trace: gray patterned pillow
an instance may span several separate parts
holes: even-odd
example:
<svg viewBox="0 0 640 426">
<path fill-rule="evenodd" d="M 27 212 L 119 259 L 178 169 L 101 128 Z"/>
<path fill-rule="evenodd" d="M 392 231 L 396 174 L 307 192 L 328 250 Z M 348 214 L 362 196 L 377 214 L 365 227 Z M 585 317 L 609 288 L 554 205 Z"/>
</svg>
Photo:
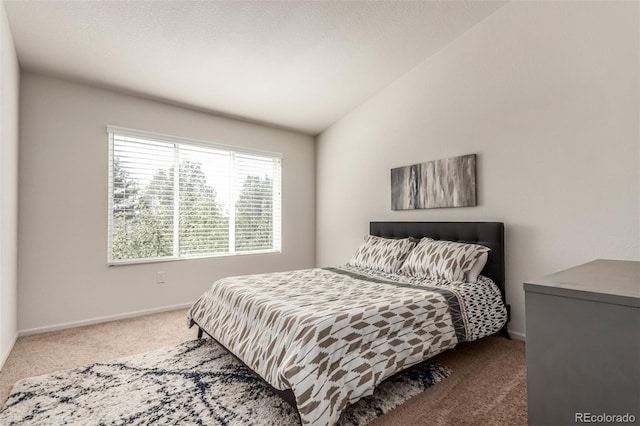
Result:
<svg viewBox="0 0 640 426">
<path fill-rule="evenodd" d="M 484 246 L 475 244 L 469 244 L 447 241 L 434 240 L 429 238 L 423 238 L 416 246 L 409 255 L 400 270 L 401 274 L 422 278 L 443 279 L 452 282 L 460 282 L 465 280 L 465 276 L 475 264 L 480 256 L 484 253 L 488 253 L 490 249 Z"/>
<path fill-rule="evenodd" d="M 369 235 L 364 240 L 347 265 L 381 271 L 388 273 L 397 273 L 411 250 L 415 245 L 415 241 L 408 238 L 400 239 L 390 239 Z"/>
</svg>

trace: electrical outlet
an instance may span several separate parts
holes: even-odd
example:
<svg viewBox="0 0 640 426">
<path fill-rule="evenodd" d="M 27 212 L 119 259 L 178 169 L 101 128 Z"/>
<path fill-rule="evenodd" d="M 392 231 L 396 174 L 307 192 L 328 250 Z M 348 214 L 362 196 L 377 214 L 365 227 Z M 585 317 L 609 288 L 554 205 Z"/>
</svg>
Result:
<svg viewBox="0 0 640 426">
<path fill-rule="evenodd" d="M 164 283 L 165 281 L 165 272 L 161 271 L 160 271 L 156 273 L 156 283 Z"/>
</svg>

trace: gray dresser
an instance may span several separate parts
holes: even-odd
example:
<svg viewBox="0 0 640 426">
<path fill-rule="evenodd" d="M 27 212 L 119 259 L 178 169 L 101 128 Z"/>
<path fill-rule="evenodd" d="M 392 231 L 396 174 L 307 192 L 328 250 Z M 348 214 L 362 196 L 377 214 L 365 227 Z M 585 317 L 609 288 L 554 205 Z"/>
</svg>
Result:
<svg viewBox="0 0 640 426">
<path fill-rule="evenodd" d="M 607 417 L 627 414 L 627 421 L 633 416 L 636 424 L 640 424 L 640 262 L 608 260 L 595 261 L 524 283 L 526 310 L 526 340 L 528 415 L 529 425 L 573 425 L 582 423 L 599 424 L 622 424 L 623 417 Z"/>
</svg>

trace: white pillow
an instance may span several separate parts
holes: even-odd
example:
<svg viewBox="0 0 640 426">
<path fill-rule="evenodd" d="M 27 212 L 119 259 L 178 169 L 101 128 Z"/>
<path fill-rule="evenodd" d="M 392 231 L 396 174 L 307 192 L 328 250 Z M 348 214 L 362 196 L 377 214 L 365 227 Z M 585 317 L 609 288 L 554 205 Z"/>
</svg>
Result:
<svg viewBox="0 0 640 426">
<path fill-rule="evenodd" d="M 488 258 L 488 253 L 485 252 L 480 255 L 475 263 L 471 269 L 467 272 L 466 277 L 466 282 L 473 283 L 477 282 L 479 276 L 487 262 Z"/>
<path fill-rule="evenodd" d="M 368 235 L 357 250 L 353 257 L 349 262 L 348 265 L 390 273 L 397 273 L 404 262 L 408 254 L 415 245 L 415 241 L 408 238 L 400 239 L 390 239 Z"/>
<path fill-rule="evenodd" d="M 467 274 L 472 268 L 483 253 L 487 253 L 491 250 L 483 245 L 461 243 L 450 241 L 435 240 L 428 238 L 423 238 L 409 254 L 405 262 L 400 269 L 400 273 L 421 278 L 441 279 L 451 282 L 463 282 L 467 278 Z"/>
</svg>

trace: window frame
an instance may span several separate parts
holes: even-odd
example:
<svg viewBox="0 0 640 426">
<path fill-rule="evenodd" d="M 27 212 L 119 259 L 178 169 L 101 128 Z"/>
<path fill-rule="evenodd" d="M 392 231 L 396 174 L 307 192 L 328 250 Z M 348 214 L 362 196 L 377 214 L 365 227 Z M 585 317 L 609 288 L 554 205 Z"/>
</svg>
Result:
<svg viewBox="0 0 640 426">
<path fill-rule="evenodd" d="M 282 191 L 283 153 L 253 149 L 226 144 L 215 143 L 207 141 L 187 138 L 111 125 L 107 125 L 108 143 L 108 186 L 107 191 L 108 197 L 107 262 L 108 266 L 180 261 L 196 259 L 238 256 L 261 254 L 278 254 L 282 252 Z M 237 154 L 252 155 L 270 157 L 279 162 L 277 181 L 278 186 L 274 188 L 274 198 L 272 206 L 273 222 L 273 247 L 268 249 L 237 251 L 229 244 L 229 252 L 186 256 L 180 254 L 176 247 L 179 236 L 174 233 L 174 252 L 172 256 L 167 256 L 131 259 L 113 259 L 114 205 L 114 174 L 115 152 L 114 145 L 116 136 L 129 137 L 163 143 L 188 145 L 227 151 L 232 155 Z M 235 216 L 234 205 L 229 205 L 229 229 L 235 225 Z M 174 209 L 178 209 L 177 204 Z"/>
</svg>

